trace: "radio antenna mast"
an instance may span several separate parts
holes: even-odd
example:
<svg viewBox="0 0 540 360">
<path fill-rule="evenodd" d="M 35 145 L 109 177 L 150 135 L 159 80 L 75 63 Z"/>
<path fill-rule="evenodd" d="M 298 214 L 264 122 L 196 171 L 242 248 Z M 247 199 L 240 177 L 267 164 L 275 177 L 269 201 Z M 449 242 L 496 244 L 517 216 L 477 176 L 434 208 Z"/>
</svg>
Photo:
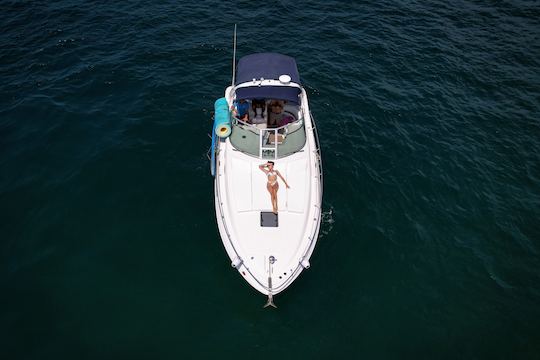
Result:
<svg viewBox="0 0 540 360">
<path fill-rule="evenodd" d="M 235 82 L 235 65 L 236 45 L 236 32 L 237 26 L 235 23 L 234 29 L 233 48 L 233 63 L 232 82 L 232 86 L 234 86 Z"/>
</svg>

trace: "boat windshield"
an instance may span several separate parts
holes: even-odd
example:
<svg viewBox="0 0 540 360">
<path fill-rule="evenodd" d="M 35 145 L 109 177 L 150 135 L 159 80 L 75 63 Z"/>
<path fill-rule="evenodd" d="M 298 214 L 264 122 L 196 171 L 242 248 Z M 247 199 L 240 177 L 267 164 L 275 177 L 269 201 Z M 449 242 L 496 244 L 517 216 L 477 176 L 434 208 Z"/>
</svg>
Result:
<svg viewBox="0 0 540 360">
<path fill-rule="evenodd" d="M 298 106 L 289 106 L 283 113 L 283 117 L 285 124 L 278 127 L 269 126 L 266 121 L 259 123 L 253 123 L 257 122 L 252 113 L 243 121 L 236 117 L 233 117 L 232 126 L 232 132 L 230 136 L 231 144 L 238 150 L 253 156 L 265 159 L 273 159 L 285 157 L 299 151 L 304 147 L 306 140 L 306 134 L 304 126 L 304 121 Z"/>
</svg>

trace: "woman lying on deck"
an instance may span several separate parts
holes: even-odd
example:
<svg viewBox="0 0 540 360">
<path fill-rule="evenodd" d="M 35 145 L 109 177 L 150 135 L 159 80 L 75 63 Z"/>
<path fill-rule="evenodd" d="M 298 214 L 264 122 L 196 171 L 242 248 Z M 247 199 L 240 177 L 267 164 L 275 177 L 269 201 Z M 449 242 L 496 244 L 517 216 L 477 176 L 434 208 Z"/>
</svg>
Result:
<svg viewBox="0 0 540 360">
<path fill-rule="evenodd" d="M 278 209 L 277 192 L 279 189 L 278 179 L 278 175 L 285 184 L 287 188 L 291 188 L 278 170 L 274 170 L 274 161 L 269 161 L 265 164 L 259 165 L 259 169 L 264 172 L 267 176 L 267 189 L 270 193 L 274 215 L 278 213 Z"/>
</svg>

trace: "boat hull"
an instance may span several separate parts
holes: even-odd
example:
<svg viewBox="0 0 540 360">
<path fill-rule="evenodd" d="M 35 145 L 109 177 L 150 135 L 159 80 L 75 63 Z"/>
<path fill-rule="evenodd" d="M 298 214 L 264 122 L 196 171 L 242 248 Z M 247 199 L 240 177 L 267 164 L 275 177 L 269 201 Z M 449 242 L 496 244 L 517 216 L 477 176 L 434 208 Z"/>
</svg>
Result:
<svg viewBox="0 0 540 360">
<path fill-rule="evenodd" d="M 291 188 L 287 190 L 282 182 L 278 191 L 278 198 L 280 211 L 278 212 L 279 226 L 274 228 L 261 227 L 260 212 L 271 211 L 270 197 L 266 189 L 266 176 L 258 169 L 258 165 L 265 162 L 257 157 L 245 154 L 234 148 L 229 139 L 216 139 L 216 159 L 214 188 L 215 194 L 215 208 L 218 228 L 225 249 L 230 259 L 232 267 L 255 289 L 265 295 L 280 293 L 293 283 L 304 270 L 310 267 L 309 261 L 316 244 L 322 216 L 321 206 L 322 198 L 322 166 L 316 129 L 313 122 L 306 97 L 302 103 L 306 136 L 305 146 L 295 154 L 275 160 L 276 168 L 284 175 Z M 229 95 L 228 100 L 233 102 Z"/>
</svg>

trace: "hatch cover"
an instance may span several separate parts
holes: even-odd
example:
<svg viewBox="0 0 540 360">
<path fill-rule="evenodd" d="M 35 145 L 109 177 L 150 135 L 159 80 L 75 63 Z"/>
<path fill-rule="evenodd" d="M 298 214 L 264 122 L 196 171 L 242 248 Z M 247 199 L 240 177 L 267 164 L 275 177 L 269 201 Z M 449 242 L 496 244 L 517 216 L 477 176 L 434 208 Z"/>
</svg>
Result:
<svg viewBox="0 0 540 360">
<path fill-rule="evenodd" d="M 261 212 L 261 227 L 278 227 L 278 215 L 273 213 L 274 212 Z"/>
</svg>

